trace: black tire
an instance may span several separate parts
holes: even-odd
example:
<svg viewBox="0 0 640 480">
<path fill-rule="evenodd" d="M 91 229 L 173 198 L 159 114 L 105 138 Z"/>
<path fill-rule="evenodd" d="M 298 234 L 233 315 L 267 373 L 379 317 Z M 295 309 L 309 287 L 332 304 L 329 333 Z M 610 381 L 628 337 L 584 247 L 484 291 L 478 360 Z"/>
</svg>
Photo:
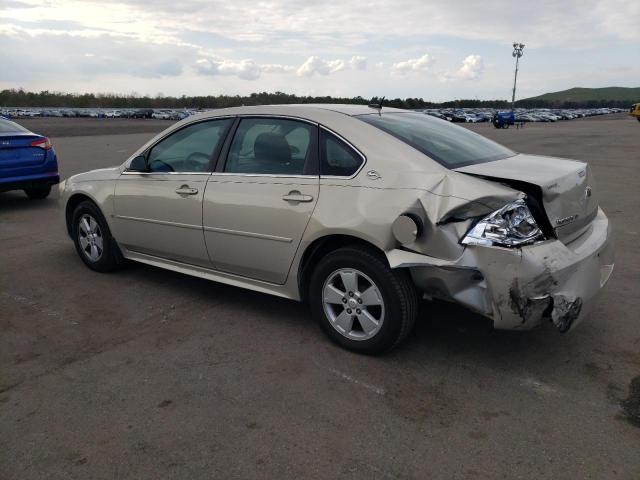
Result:
<svg viewBox="0 0 640 480">
<path fill-rule="evenodd" d="M 415 322 L 418 305 L 416 290 L 408 272 L 404 270 L 394 270 L 389 267 L 385 258 L 375 251 L 354 246 L 342 248 L 326 255 L 316 266 L 310 278 L 308 299 L 313 316 L 327 335 L 336 343 L 355 352 L 374 355 L 389 351 L 399 344 L 411 330 Z M 364 340 L 353 340 L 340 333 L 333 326 L 324 310 L 323 291 L 325 283 L 335 271 L 346 268 L 357 269 L 373 280 L 380 292 L 384 303 L 385 315 L 379 331 L 371 338 Z"/>
<path fill-rule="evenodd" d="M 77 252 L 81 259 L 90 269 L 104 273 L 113 271 L 121 267 L 124 263 L 124 259 L 118 246 L 111 234 L 107 223 L 99 209 L 92 201 L 82 201 L 76 208 L 73 213 L 71 226 L 72 236 Z M 93 262 L 84 251 L 80 243 L 80 222 L 84 215 L 88 215 L 97 221 L 102 240 L 102 250 L 98 259 Z"/>
<path fill-rule="evenodd" d="M 32 200 L 40 200 L 45 198 L 49 195 L 51 191 L 51 185 L 45 185 L 47 186 L 36 187 L 24 189 L 25 194 Z"/>
</svg>

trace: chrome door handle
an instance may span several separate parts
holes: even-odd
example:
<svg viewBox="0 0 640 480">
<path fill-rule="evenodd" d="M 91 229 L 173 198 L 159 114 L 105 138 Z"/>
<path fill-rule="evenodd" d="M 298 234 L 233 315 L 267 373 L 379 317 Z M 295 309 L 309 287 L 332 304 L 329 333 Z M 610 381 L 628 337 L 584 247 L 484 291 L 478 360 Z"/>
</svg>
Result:
<svg viewBox="0 0 640 480">
<path fill-rule="evenodd" d="M 313 201 L 313 196 L 304 194 L 296 190 L 294 190 L 283 196 L 282 199 L 288 202 L 309 202 Z"/>
<path fill-rule="evenodd" d="M 198 193 L 198 189 L 196 188 L 189 187 L 188 185 L 182 185 L 175 190 L 176 193 L 180 195 L 195 195 Z"/>
</svg>

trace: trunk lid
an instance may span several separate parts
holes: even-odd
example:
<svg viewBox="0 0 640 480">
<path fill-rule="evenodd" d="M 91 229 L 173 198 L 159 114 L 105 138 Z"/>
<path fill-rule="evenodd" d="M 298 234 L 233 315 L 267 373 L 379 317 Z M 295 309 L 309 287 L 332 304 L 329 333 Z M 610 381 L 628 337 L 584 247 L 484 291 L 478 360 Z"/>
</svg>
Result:
<svg viewBox="0 0 640 480">
<path fill-rule="evenodd" d="M 0 134 L 0 171 L 5 170 L 11 170 L 42 165 L 46 160 L 46 152 L 43 148 L 30 146 L 32 142 L 44 137 L 28 133 L 13 133 L 8 133 Z"/>
<path fill-rule="evenodd" d="M 534 200 L 542 203 L 549 225 L 559 239 L 566 243 L 579 236 L 597 215 L 598 205 L 594 182 L 589 166 L 583 162 L 551 157 L 521 154 L 500 160 L 457 168 L 457 171 L 501 182 L 522 190 L 530 196 L 539 197 Z"/>
</svg>

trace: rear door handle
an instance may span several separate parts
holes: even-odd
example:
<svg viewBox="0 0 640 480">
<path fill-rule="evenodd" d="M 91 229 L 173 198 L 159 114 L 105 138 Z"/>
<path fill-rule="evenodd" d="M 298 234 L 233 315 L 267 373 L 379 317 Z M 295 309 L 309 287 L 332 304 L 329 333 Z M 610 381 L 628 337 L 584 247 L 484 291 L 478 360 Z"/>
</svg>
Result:
<svg viewBox="0 0 640 480">
<path fill-rule="evenodd" d="M 198 193 L 198 189 L 190 187 L 186 184 L 179 187 L 175 190 L 176 193 L 182 196 L 189 195 L 195 195 Z"/>
<path fill-rule="evenodd" d="M 288 202 L 309 202 L 313 201 L 313 196 L 304 194 L 296 190 L 294 190 L 283 196 L 282 199 Z"/>
</svg>

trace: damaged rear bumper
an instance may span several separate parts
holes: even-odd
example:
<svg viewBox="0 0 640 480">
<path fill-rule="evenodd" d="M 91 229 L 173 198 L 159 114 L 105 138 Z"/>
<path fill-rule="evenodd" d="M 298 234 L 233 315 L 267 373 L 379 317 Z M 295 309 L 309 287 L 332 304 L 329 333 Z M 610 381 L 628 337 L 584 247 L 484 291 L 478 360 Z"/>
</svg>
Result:
<svg viewBox="0 0 640 480">
<path fill-rule="evenodd" d="M 494 327 L 498 329 L 530 329 L 547 320 L 552 321 L 560 331 L 566 332 L 585 318 L 593 307 L 594 299 L 610 277 L 614 264 L 614 250 L 609 221 L 600 208 L 596 217 L 583 234 L 566 245 L 557 239 L 516 249 L 474 246 L 468 247 L 460 258 L 453 262 L 423 265 L 415 258 L 413 263 L 407 264 L 417 287 L 428 297 L 444 299 L 462 304 L 493 320 Z"/>
</svg>

